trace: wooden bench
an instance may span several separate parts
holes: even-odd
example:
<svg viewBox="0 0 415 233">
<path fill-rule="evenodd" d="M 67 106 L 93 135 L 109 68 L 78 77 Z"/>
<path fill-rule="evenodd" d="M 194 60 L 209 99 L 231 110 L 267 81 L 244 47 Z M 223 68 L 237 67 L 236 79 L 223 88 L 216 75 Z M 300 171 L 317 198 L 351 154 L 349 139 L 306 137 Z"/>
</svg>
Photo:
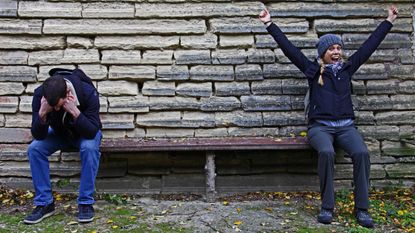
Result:
<svg viewBox="0 0 415 233">
<path fill-rule="evenodd" d="M 226 137 L 224 138 L 197 138 L 175 139 L 134 139 L 130 138 L 114 139 L 103 139 L 101 146 L 101 153 L 127 153 L 142 152 L 181 151 L 206 151 L 206 157 L 205 169 L 206 175 L 206 200 L 210 202 L 214 201 L 216 193 L 215 182 L 216 173 L 215 172 L 215 151 L 234 151 L 257 150 L 302 150 L 311 149 L 307 142 L 306 138 L 302 137 L 296 138 L 292 137 L 288 138 L 254 137 Z"/>
</svg>

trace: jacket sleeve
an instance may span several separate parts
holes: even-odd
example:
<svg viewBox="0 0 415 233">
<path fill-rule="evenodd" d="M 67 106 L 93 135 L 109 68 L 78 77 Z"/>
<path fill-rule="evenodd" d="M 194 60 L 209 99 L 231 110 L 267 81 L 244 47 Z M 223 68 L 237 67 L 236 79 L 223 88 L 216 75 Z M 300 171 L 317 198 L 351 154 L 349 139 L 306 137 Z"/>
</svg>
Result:
<svg viewBox="0 0 415 233">
<path fill-rule="evenodd" d="M 101 127 L 99 116 L 99 111 L 100 107 L 99 98 L 98 94 L 96 90 L 93 90 L 86 98 L 86 103 L 85 108 L 78 117 L 74 123 L 74 126 L 76 130 L 81 136 L 85 138 L 90 139 L 94 138 L 96 134 Z"/>
<path fill-rule="evenodd" d="M 359 68 L 363 63 L 365 63 L 377 48 L 386 36 L 387 34 L 391 29 L 393 25 L 393 24 L 386 20 L 380 24 L 370 36 L 360 47 L 348 60 L 350 62 L 348 62 L 351 66 L 350 75 L 353 75 Z"/>
<path fill-rule="evenodd" d="M 36 89 L 32 100 L 32 117 L 31 132 L 33 137 L 37 140 L 41 140 L 45 139 L 48 133 L 49 124 L 48 122 L 44 123 L 43 124 L 39 116 L 39 112 L 41 104 L 41 100 L 42 96 L 40 87 L 39 89 Z"/>
<path fill-rule="evenodd" d="M 297 67 L 304 73 L 309 77 L 307 73 L 311 72 L 308 70 L 313 63 L 301 52 L 301 50 L 296 47 L 292 44 L 281 30 L 276 24 L 272 23 L 267 28 L 267 30 L 277 43 L 281 49 L 285 56 L 287 56 L 292 63 Z"/>
</svg>

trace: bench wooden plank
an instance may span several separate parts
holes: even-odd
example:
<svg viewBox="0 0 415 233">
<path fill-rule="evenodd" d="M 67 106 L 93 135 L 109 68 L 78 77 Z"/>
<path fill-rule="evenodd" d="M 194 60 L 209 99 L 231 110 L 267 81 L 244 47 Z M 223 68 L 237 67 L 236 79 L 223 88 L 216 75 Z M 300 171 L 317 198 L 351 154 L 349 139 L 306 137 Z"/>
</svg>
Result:
<svg viewBox="0 0 415 233">
<path fill-rule="evenodd" d="M 224 138 L 197 138 L 175 139 L 134 139 L 130 138 L 116 139 L 104 139 L 101 144 L 101 152 L 128 152 L 151 151 L 218 151 L 241 150 L 297 150 L 311 149 L 307 142 L 306 138 L 302 137 L 282 138 L 260 137 L 228 137 Z"/>
</svg>

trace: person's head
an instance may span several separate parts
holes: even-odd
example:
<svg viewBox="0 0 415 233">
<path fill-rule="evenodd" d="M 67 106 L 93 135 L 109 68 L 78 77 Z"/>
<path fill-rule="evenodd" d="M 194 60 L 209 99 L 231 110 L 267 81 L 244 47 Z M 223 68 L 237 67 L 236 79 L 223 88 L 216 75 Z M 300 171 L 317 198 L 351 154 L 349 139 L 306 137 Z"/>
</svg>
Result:
<svg viewBox="0 0 415 233">
<path fill-rule="evenodd" d="M 42 86 L 42 89 L 43 95 L 46 100 L 50 106 L 54 108 L 55 111 L 59 111 L 62 106 L 64 103 L 65 99 L 67 96 L 67 87 L 65 79 L 62 76 L 56 75 L 45 80 L 45 81 Z"/>
<path fill-rule="evenodd" d="M 327 64 L 331 64 L 336 63 L 340 61 L 342 57 L 342 53 L 343 43 L 340 37 L 333 34 L 327 34 L 321 37 L 316 45 L 318 54 L 318 57 L 323 60 L 323 63 Z"/>
</svg>

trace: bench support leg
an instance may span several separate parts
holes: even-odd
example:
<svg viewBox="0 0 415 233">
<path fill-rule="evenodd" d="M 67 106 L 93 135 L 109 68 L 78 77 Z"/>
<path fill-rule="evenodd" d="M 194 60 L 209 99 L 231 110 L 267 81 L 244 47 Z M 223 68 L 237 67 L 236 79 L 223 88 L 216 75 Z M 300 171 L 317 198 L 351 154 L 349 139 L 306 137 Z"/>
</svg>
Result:
<svg viewBox="0 0 415 233">
<path fill-rule="evenodd" d="M 215 156 L 214 152 L 206 152 L 206 162 L 205 166 L 206 178 L 206 201 L 209 202 L 214 202 L 216 198 L 215 199 L 216 194 L 215 185 L 215 179 L 216 175 L 215 170 Z"/>
</svg>

